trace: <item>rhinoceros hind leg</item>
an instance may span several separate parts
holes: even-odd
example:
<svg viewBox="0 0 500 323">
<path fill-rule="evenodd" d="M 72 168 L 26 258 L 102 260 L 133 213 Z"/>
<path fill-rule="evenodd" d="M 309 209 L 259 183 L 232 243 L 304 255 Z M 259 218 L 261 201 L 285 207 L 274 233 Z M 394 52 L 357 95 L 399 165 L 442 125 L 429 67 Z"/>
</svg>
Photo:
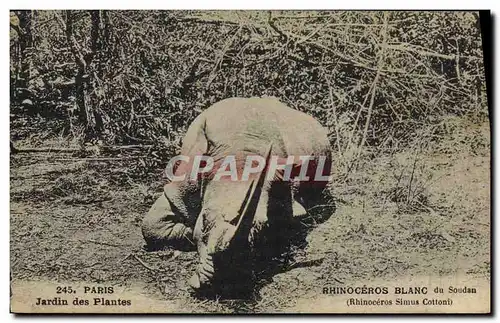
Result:
<svg viewBox="0 0 500 323">
<path fill-rule="evenodd" d="M 328 186 L 323 188 L 319 187 L 300 187 L 294 196 L 294 203 L 300 204 L 304 208 L 306 212 L 305 216 L 301 218 L 302 223 L 319 224 L 325 222 L 332 216 L 336 209 L 334 198 Z"/>
<path fill-rule="evenodd" d="M 172 210 L 169 202 L 163 193 L 156 201 L 144 218 L 142 224 L 142 233 L 147 245 L 147 250 L 160 250 L 166 247 L 171 247 L 175 249 L 186 251 L 192 251 L 196 249 L 194 243 L 192 242 L 193 230 L 184 223 L 182 218 L 180 215 L 176 215 Z"/>
</svg>

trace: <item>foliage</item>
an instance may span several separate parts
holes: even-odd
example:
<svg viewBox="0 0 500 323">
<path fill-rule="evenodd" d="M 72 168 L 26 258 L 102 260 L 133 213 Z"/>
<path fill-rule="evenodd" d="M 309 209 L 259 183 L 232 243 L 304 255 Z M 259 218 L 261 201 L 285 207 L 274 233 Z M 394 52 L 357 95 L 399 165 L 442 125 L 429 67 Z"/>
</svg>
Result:
<svg viewBox="0 0 500 323">
<path fill-rule="evenodd" d="M 78 135 L 84 127 L 85 141 L 95 138 L 109 144 L 146 143 L 155 145 L 156 149 L 172 153 L 179 148 L 182 136 L 191 122 L 201 111 L 217 101 L 231 96 L 275 96 L 292 107 L 311 114 L 329 129 L 332 145 L 346 171 L 350 170 L 363 153 L 393 149 L 403 145 L 424 125 L 436 124 L 449 115 L 471 115 L 485 120 L 487 114 L 481 40 L 477 12 L 270 11 L 70 11 L 11 12 L 11 80 L 13 108 L 23 106 L 21 112 L 60 120 L 64 133 Z M 77 118 L 83 105 L 87 112 L 86 118 Z M 25 85 L 20 75 L 29 74 Z M 78 82 L 83 82 L 82 92 L 78 92 Z M 81 62 L 89 64 L 81 73 Z"/>
</svg>

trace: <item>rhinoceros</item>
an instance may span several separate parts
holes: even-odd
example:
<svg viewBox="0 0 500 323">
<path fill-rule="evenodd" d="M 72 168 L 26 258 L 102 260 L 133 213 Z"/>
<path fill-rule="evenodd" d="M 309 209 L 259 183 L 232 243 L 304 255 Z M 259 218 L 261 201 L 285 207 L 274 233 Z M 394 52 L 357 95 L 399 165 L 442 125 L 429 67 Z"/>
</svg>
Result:
<svg viewBox="0 0 500 323">
<path fill-rule="evenodd" d="M 275 248 L 273 237 L 287 230 L 292 219 L 314 217 L 315 222 L 325 221 L 331 216 L 334 206 L 325 180 L 317 181 L 313 177 L 319 159 L 323 158 L 322 178 L 331 172 L 331 150 L 326 131 L 313 117 L 289 107 L 272 97 L 258 98 L 229 98 L 214 104 L 201 113 L 189 127 L 183 141 L 180 155 L 188 157 L 184 163 L 177 163 L 173 171 L 174 175 L 190 173 L 196 156 L 210 156 L 215 164 L 214 169 L 219 169 L 228 156 L 233 156 L 232 163 L 236 166 L 237 178 L 220 177 L 216 181 L 213 171 L 198 177 L 168 182 L 164 187 L 163 191 L 143 220 L 142 232 L 148 248 L 154 250 L 170 247 L 182 250 L 198 250 L 199 264 L 189 283 L 194 291 L 217 291 L 216 286 L 237 286 L 252 271 L 251 264 L 252 255 L 258 247 L 257 241 L 271 241 L 271 249 Z M 306 172 L 309 176 L 308 180 L 296 181 L 291 175 L 284 180 L 283 169 L 270 172 L 269 163 L 272 157 L 291 163 L 291 170 L 296 176 L 299 163 L 293 156 L 312 156 Z M 247 156 L 261 156 L 265 161 L 264 169 L 245 180 L 239 177 L 248 165 Z"/>
</svg>

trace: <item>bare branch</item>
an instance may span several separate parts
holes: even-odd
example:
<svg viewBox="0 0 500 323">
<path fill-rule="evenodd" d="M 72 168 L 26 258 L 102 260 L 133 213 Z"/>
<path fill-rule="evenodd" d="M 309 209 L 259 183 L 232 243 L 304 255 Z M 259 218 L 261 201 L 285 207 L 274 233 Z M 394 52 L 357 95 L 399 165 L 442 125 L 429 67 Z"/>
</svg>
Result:
<svg viewBox="0 0 500 323">
<path fill-rule="evenodd" d="M 385 52 L 387 45 L 388 28 L 389 12 L 384 12 L 384 27 L 381 32 L 382 32 L 382 38 L 383 38 L 378 55 L 379 57 L 377 65 L 377 72 L 373 82 L 371 93 L 370 101 L 365 124 L 361 142 L 358 147 L 358 151 L 356 156 L 359 157 L 361 150 L 365 143 L 368 130 L 371 119 L 377 87 L 381 73 L 380 72 L 383 68 L 385 56 Z M 357 158 L 354 159 L 357 160 Z"/>
</svg>

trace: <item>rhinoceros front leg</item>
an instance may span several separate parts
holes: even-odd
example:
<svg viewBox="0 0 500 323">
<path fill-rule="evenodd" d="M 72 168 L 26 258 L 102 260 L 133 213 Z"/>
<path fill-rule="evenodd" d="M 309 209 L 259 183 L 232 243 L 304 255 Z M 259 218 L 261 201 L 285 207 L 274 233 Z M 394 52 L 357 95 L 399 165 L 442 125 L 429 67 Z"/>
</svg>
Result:
<svg viewBox="0 0 500 323">
<path fill-rule="evenodd" d="M 292 217 L 292 197 L 288 183 L 282 182 L 272 184 L 268 191 L 263 193 L 259 202 L 255 219 L 250 235 L 250 245 L 254 253 L 256 261 L 262 265 L 266 266 L 268 262 L 277 256 L 281 255 L 283 251 L 287 250 L 289 244 L 290 224 Z"/>
<path fill-rule="evenodd" d="M 187 225 L 183 215 L 174 213 L 170 203 L 164 194 L 162 194 L 153 205 L 143 220 L 142 227 L 143 236 L 147 244 L 148 250 L 160 250 L 166 247 L 171 247 L 179 250 L 188 251 L 196 250 L 194 243 L 192 241 L 193 232 L 192 228 Z"/>
</svg>

